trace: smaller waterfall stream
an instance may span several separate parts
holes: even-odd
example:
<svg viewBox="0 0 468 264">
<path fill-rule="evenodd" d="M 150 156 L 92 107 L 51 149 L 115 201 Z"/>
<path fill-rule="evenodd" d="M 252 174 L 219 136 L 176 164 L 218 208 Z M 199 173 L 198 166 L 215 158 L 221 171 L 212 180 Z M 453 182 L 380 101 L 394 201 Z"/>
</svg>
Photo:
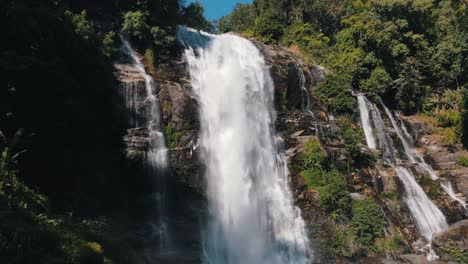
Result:
<svg viewBox="0 0 468 264">
<path fill-rule="evenodd" d="M 152 176 L 155 182 L 155 191 L 152 197 L 156 205 L 156 220 L 152 225 L 154 234 L 157 238 L 159 245 L 160 251 L 167 251 L 171 249 L 171 242 L 168 228 L 167 211 L 167 179 L 166 179 L 168 167 L 168 150 L 166 147 L 165 138 L 161 128 L 161 118 L 159 100 L 155 95 L 155 84 L 153 78 L 146 72 L 145 68 L 136 52 L 132 48 L 129 42 L 121 36 L 125 54 L 132 58 L 133 64 L 145 81 L 146 99 L 143 101 L 145 110 L 143 112 L 145 116 L 146 128 L 148 134 L 149 148 L 145 153 L 147 162 L 148 174 Z M 135 112 L 138 96 L 133 95 L 127 98 L 127 105 Z M 134 95 L 134 92 L 129 93 Z"/>
<path fill-rule="evenodd" d="M 396 151 L 393 142 L 388 134 L 387 129 L 377 106 L 369 101 L 362 94 L 358 96 L 359 108 L 361 115 L 363 130 L 368 132 L 365 134 L 367 142 L 375 142 L 373 129 L 375 128 L 376 132 L 379 149 L 382 153 L 383 160 L 393 167 L 398 177 L 404 185 L 405 193 L 405 201 L 409 209 L 413 220 L 419 232 L 427 240 L 428 259 L 433 259 L 437 257 L 431 248 L 430 243 L 433 235 L 449 227 L 445 218 L 440 210 L 428 197 L 422 188 L 415 180 L 414 176 L 408 168 L 402 166 L 401 160 L 397 158 Z M 395 120 L 388 109 L 384 107 L 405 149 L 406 154 L 411 164 L 421 164 L 422 159 L 417 157 L 410 144 L 403 135 L 403 133 L 396 124 Z M 363 121 L 371 112 L 372 125 L 370 121 Z M 426 164 L 429 169 L 430 167 Z"/>
<path fill-rule="evenodd" d="M 302 100 L 302 109 L 311 115 L 312 118 L 315 118 L 313 113 L 310 108 L 310 91 L 307 89 L 306 84 L 306 79 L 304 73 L 303 67 L 301 63 L 293 58 L 290 58 L 294 61 L 295 67 L 297 70 L 299 78 L 299 87 L 301 88 Z"/>
<path fill-rule="evenodd" d="M 373 134 L 373 130 L 371 125 L 371 121 L 369 113 L 369 109 L 367 100 L 363 94 L 358 94 L 357 97 L 360 113 L 360 115 L 361 121 L 368 147 L 371 149 L 376 150 L 377 146 L 376 139 Z"/>
<path fill-rule="evenodd" d="M 387 115 L 391 121 L 393 127 L 403 145 L 406 155 L 410 162 L 417 166 L 425 173 L 430 176 L 432 180 L 437 180 L 439 178 L 434 171 L 430 165 L 426 163 L 424 159 L 416 150 L 413 144 L 413 141 L 402 121 L 400 119 L 401 129 L 394 116 L 384 104 L 383 106 Z M 453 201 L 455 201 L 461 205 L 463 215 L 467 213 L 466 203 L 456 196 L 453 190 L 452 184 L 448 181 L 441 181 L 441 187 Z"/>
</svg>

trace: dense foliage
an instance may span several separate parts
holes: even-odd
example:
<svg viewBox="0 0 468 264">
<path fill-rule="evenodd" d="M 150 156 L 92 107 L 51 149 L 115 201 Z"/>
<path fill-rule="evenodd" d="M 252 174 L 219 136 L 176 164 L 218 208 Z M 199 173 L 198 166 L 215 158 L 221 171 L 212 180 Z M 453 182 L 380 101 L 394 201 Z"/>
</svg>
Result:
<svg viewBox="0 0 468 264">
<path fill-rule="evenodd" d="M 122 238 L 123 234 L 110 227 L 114 224 L 120 228 L 129 224 L 127 218 L 142 219 L 145 215 L 142 200 L 153 188 L 144 177 L 136 181 L 130 175 L 137 173 L 124 162 L 122 138 L 126 125 L 125 114 L 116 89 L 113 63 L 117 59 L 120 42 L 119 33 L 127 37 L 146 59 L 149 69 L 175 52 L 175 31 L 178 24 L 185 24 L 202 29 L 210 29 L 210 25 L 203 17 L 203 10 L 198 3 L 185 6 L 183 1 L 170 0 L 115 1 L 111 0 L 95 1 L 7 0 L 0 2 L 0 22 L 3 27 L 0 51 L 0 263 L 143 263 Z M 13 148 L 8 145 L 19 128 L 21 139 Z M 83 219 L 110 219 L 109 223 Z M 130 247 L 142 247 L 137 243 Z"/>
<path fill-rule="evenodd" d="M 468 56 L 468 7 L 466 1 L 458 0 L 445 0 L 441 1 L 423 0 L 412 1 L 400 0 L 335 0 L 331 1 L 311 0 L 254 0 L 252 5 L 239 4 L 231 14 L 221 19 L 219 25 L 221 31 L 238 31 L 266 42 L 298 47 L 312 60 L 325 66 L 334 73 L 320 89 L 326 97 L 325 101 L 332 111 L 339 114 L 352 111 L 352 104 L 346 100 L 350 89 L 364 92 L 370 97 L 376 99 L 380 97 L 405 113 L 409 114 L 420 112 L 444 116 L 450 115 L 457 120 L 445 125 L 448 129 L 445 134 L 451 143 L 468 143 L 466 129 L 461 129 L 468 127 L 467 101 L 468 97 Z M 446 94 L 453 92 L 457 95 L 456 100 L 464 103 L 455 108 L 445 100 Z M 457 113 L 446 113 L 449 109 Z"/>
</svg>

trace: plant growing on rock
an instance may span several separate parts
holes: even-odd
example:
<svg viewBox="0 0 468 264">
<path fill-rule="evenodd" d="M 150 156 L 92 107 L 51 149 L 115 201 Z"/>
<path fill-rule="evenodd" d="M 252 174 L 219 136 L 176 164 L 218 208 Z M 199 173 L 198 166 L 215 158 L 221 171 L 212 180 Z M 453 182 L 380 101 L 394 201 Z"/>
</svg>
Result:
<svg viewBox="0 0 468 264">
<path fill-rule="evenodd" d="M 377 239 L 384 238 L 384 233 L 385 219 L 382 210 L 378 204 L 372 199 L 368 199 L 362 200 L 357 200 L 353 201 L 352 205 L 352 209 L 351 228 L 357 242 L 362 250 L 367 251 L 377 251 L 378 249 L 375 243 Z"/>
</svg>

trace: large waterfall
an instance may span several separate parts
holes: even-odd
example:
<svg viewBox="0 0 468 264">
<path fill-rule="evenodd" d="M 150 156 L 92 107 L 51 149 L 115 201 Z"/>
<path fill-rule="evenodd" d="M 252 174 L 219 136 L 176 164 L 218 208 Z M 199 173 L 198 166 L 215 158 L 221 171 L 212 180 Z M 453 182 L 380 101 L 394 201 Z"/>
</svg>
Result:
<svg viewBox="0 0 468 264">
<path fill-rule="evenodd" d="M 146 71 L 139 57 L 130 45 L 128 41 L 121 37 L 123 45 L 123 50 L 132 60 L 133 66 L 144 79 L 145 83 L 145 98 L 143 102 L 138 102 L 139 95 L 140 91 L 136 90 L 137 87 L 133 86 L 127 87 L 126 95 L 126 104 L 130 111 L 136 111 L 138 115 L 143 115 L 144 124 L 148 134 L 149 147 L 145 154 L 147 168 L 148 172 L 155 181 L 154 187 L 156 189 L 152 197 L 156 205 L 156 209 L 154 222 L 152 223 L 154 235 L 159 242 L 160 251 L 165 251 L 170 250 L 171 244 L 168 228 L 167 211 L 167 190 L 168 150 L 166 147 L 165 138 L 161 128 L 161 115 L 160 111 L 159 100 L 155 95 L 155 84 L 153 79 Z M 131 122 L 136 126 L 142 125 L 139 122 Z M 142 103 L 144 106 L 137 106 Z"/>
<path fill-rule="evenodd" d="M 364 103 L 359 103 L 359 108 L 361 115 L 361 119 L 365 119 L 369 112 L 373 122 L 361 120 L 364 131 L 368 131 L 365 134 L 367 142 L 375 141 L 374 134 L 374 128 L 377 132 L 378 149 L 382 152 L 383 160 L 393 167 L 398 177 L 404 185 L 405 193 L 405 201 L 409 209 L 413 220 L 418 229 L 419 233 L 425 238 L 428 243 L 428 258 L 431 259 L 436 255 L 430 247 L 430 242 L 433 235 L 449 227 L 445 218 L 440 210 L 429 198 L 421 187 L 416 181 L 410 169 L 404 167 L 402 160 L 398 159 L 396 155 L 397 152 L 392 140 L 388 134 L 387 129 L 377 106 L 369 101 L 361 94 L 357 99 Z M 411 166 L 415 163 L 417 165 L 424 164 L 422 158 L 418 158 L 408 141 L 406 141 L 402 131 L 398 126 L 390 111 L 384 107 L 404 147 L 407 158 Z M 425 169 L 430 169 L 426 163 Z"/>
<path fill-rule="evenodd" d="M 288 171 L 285 159 L 279 150 L 282 140 L 276 136 L 274 130 L 275 113 L 273 107 L 274 86 L 263 57 L 252 42 L 234 35 L 212 35 L 180 26 L 177 39 L 186 46 L 185 57 L 188 63 L 193 89 L 198 94 L 201 107 L 200 111 L 202 159 L 206 166 L 206 173 L 210 215 L 204 234 L 204 262 L 212 264 L 235 264 L 239 263 L 252 264 L 309 263 L 308 241 L 303 220 L 298 209 L 293 204 L 292 195 L 288 187 Z"/>
</svg>

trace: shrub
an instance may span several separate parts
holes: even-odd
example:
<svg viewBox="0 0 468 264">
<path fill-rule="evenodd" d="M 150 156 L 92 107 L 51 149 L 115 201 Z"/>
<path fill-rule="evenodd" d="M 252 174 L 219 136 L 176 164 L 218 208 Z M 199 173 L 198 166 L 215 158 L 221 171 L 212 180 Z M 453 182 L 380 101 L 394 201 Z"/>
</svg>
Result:
<svg viewBox="0 0 468 264">
<path fill-rule="evenodd" d="M 374 251 L 378 250 L 375 243 L 377 239 L 384 237 L 384 232 L 385 220 L 384 215 L 379 205 L 372 199 L 367 199 L 363 200 L 357 200 L 353 201 L 352 206 L 352 212 L 353 216 L 351 220 L 351 225 L 353 233 L 357 241 L 362 249 L 366 251 Z"/>
<path fill-rule="evenodd" d="M 346 257 L 352 257 L 355 253 L 355 249 L 351 246 L 354 244 L 352 240 L 352 234 L 347 226 L 332 225 L 328 227 L 327 234 L 328 236 L 323 245 L 326 249 L 336 255 Z"/>
<path fill-rule="evenodd" d="M 461 251 L 457 248 L 452 246 L 447 246 L 449 247 L 442 247 L 441 250 L 447 254 L 448 254 L 448 259 L 451 261 L 455 261 L 459 263 L 468 263 L 468 252 L 467 250 L 463 251 Z"/>
<path fill-rule="evenodd" d="M 361 153 L 361 143 L 363 139 L 363 135 L 361 130 L 353 125 L 352 121 L 346 116 L 341 116 L 343 117 L 338 118 L 337 122 L 340 128 L 340 133 L 343 138 L 345 142 L 346 149 L 349 153 L 348 164 L 349 170 L 351 166 L 367 166 L 371 165 L 374 161 L 374 157 Z"/>
<path fill-rule="evenodd" d="M 344 74 L 335 74 L 328 77 L 327 81 L 319 85 L 318 91 L 324 102 L 329 108 L 333 112 L 337 114 L 343 114 L 350 113 L 354 112 L 355 108 L 355 101 L 351 94 L 351 76 Z"/>
<path fill-rule="evenodd" d="M 388 73 L 381 67 L 376 67 L 371 73 L 369 78 L 365 80 L 361 80 L 360 86 L 361 90 L 366 93 L 369 97 L 374 98 L 379 97 L 384 94 L 387 89 L 391 86 L 392 80 Z"/>
<path fill-rule="evenodd" d="M 139 11 L 127 11 L 123 16 L 123 21 L 122 28 L 123 32 L 129 36 L 134 40 L 141 42 L 142 41 L 146 38 L 149 28 L 148 24 L 146 22 L 146 16 L 143 12 Z"/>
<path fill-rule="evenodd" d="M 111 31 L 110 30 L 104 37 L 102 41 L 102 52 L 106 57 L 111 58 L 113 57 L 116 51 L 115 44 L 115 36 L 116 36 L 115 32 Z"/>
<path fill-rule="evenodd" d="M 173 123 L 169 123 L 165 128 L 165 134 L 167 143 L 169 148 L 173 148 L 177 147 L 179 139 L 179 134 L 177 130 L 174 126 Z"/>
<path fill-rule="evenodd" d="M 439 196 L 441 192 L 440 185 L 435 181 L 430 178 L 430 176 L 426 175 L 425 175 L 421 178 L 420 182 L 423 187 L 423 188 L 428 195 L 431 199 L 435 199 Z"/>
<path fill-rule="evenodd" d="M 311 168 L 313 169 L 308 169 L 303 171 L 300 173 L 301 175 L 305 180 L 309 188 L 317 188 L 324 185 L 324 183 L 322 179 L 322 174 L 323 174 L 322 170 L 321 170 L 317 168 Z"/>
<path fill-rule="evenodd" d="M 462 165 L 463 166 L 468 167 L 468 156 L 463 156 L 458 159 L 458 164 Z"/>
<path fill-rule="evenodd" d="M 153 50 L 151 48 L 147 48 L 145 51 L 144 56 L 146 63 L 147 66 L 150 72 L 154 71 L 155 65 L 155 58 Z"/>
<path fill-rule="evenodd" d="M 350 204 L 351 200 L 350 196 L 347 190 L 347 181 L 345 176 L 339 172 L 335 170 L 330 172 L 324 173 L 322 177 L 323 185 L 318 188 L 319 192 L 319 202 L 321 207 L 331 214 L 333 218 L 343 217 L 345 218 L 349 215 L 351 208 Z"/>
<path fill-rule="evenodd" d="M 79 254 L 79 263 L 82 264 L 100 264 L 104 263 L 103 249 L 102 249 L 101 245 L 95 242 L 88 242 L 81 247 Z"/>
<path fill-rule="evenodd" d="M 306 168 L 317 168 L 321 169 L 323 167 L 324 163 L 327 158 L 327 155 L 323 149 L 322 149 L 320 141 L 316 138 L 313 138 L 309 140 L 304 144 L 304 152 L 302 156 L 301 157 L 303 163 L 303 167 Z"/>
<path fill-rule="evenodd" d="M 150 32 L 153 39 L 153 44 L 157 54 L 157 58 L 160 58 L 164 56 L 168 56 L 174 43 L 175 39 L 175 37 L 170 33 L 173 33 L 156 26 L 151 28 Z"/>
<path fill-rule="evenodd" d="M 444 127 L 448 127 L 459 126 L 461 123 L 461 113 L 457 111 L 451 110 L 442 110 L 444 111 L 439 111 L 436 116 L 437 118 L 437 122 L 438 126 Z"/>
<path fill-rule="evenodd" d="M 262 16 L 255 19 L 254 26 L 254 33 L 256 37 L 268 44 L 276 44 L 280 40 L 284 33 L 283 29 L 283 25 L 279 23 L 276 19 Z"/>
<path fill-rule="evenodd" d="M 75 33 L 80 36 L 84 39 L 89 40 L 93 38 L 94 34 L 93 28 L 88 20 L 87 16 L 87 12 L 84 10 L 80 13 L 79 14 L 75 14 L 70 11 L 66 10 L 68 11 L 65 11 L 65 15 L 71 18 L 72 24 L 73 24 Z"/>
</svg>

